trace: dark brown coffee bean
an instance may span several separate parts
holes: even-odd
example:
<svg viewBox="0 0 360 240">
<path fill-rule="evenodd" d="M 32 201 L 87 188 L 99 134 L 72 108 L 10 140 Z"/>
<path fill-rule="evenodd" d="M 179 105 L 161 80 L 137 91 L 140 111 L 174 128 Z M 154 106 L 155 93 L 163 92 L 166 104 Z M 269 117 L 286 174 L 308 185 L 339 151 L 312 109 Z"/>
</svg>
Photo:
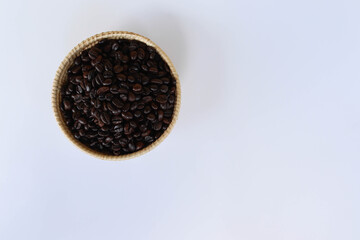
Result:
<svg viewBox="0 0 360 240">
<path fill-rule="evenodd" d="M 150 90 L 154 92 L 158 90 L 158 86 L 156 85 L 150 85 Z"/>
<path fill-rule="evenodd" d="M 82 117 L 83 118 L 79 118 L 78 121 L 79 123 L 83 124 L 83 125 L 87 123 L 86 119 Z"/>
<path fill-rule="evenodd" d="M 113 97 L 113 94 L 112 94 L 108 92 L 108 93 L 105 94 L 105 100 L 107 101 L 111 101 Z"/>
<path fill-rule="evenodd" d="M 124 66 L 119 65 L 115 65 L 114 68 L 114 72 L 116 73 L 120 73 L 124 70 L 123 67 Z"/>
<path fill-rule="evenodd" d="M 127 78 L 128 81 L 132 83 L 135 82 L 135 77 L 131 75 L 130 74 Z"/>
<path fill-rule="evenodd" d="M 99 54 L 96 58 L 91 61 L 91 65 L 94 66 L 100 63 L 102 59 L 102 56 L 100 55 Z"/>
<path fill-rule="evenodd" d="M 141 69 L 146 72 L 148 71 L 148 66 L 144 64 L 142 66 L 141 64 Z"/>
<path fill-rule="evenodd" d="M 124 112 L 121 114 L 124 119 L 129 120 L 133 118 L 133 114 L 130 112 Z"/>
<path fill-rule="evenodd" d="M 159 70 L 155 67 L 150 67 L 149 70 L 149 72 L 153 73 L 157 73 L 158 71 Z"/>
<path fill-rule="evenodd" d="M 170 124 L 170 119 L 166 118 L 164 118 L 163 121 L 163 123 L 168 124 Z"/>
<path fill-rule="evenodd" d="M 96 64 L 95 67 L 96 71 L 100 73 L 102 73 L 104 70 L 104 66 L 100 63 L 98 64 Z"/>
<path fill-rule="evenodd" d="M 137 142 L 136 145 L 136 150 L 139 150 L 143 148 L 144 147 L 144 143 L 142 142 Z"/>
<path fill-rule="evenodd" d="M 167 98 L 166 95 L 159 95 L 156 97 L 156 101 L 160 103 L 166 103 L 167 102 Z"/>
<path fill-rule="evenodd" d="M 168 99 L 169 103 L 171 103 L 171 104 L 175 102 L 175 96 L 174 95 L 170 95 Z"/>
<path fill-rule="evenodd" d="M 135 101 L 136 98 L 134 93 L 130 92 L 128 94 L 128 100 L 131 102 Z"/>
<path fill-rule="evenodd" d="M 158 120 L 161 121 L 163 120 L 164 114 L 163 110 L 159 109 L 161 110 L 158 110 Z"/>
<path fill-rule="evenodd" d="M 117 108 L 121 108 L 125 105 L 124 104 L 121 100 L 117 98 L 113 98 L 112 102 Z"/>
<path fill-rule="evenodd" d="M 162 93 L 166 93 L 168 90 L 168 86 L 164 85 L 162 85 L 160 86 L 160 90 Z"/>
<path fill-rule="evenodd" d="M 99 95 L 105 93 L 109 91 L 109 87 L 101 87 L 97 90 L 97 94 Z"/>
<path fill-rule="evenodd" d="M 152 97 L 150 96 L 146 96 L 141 99 L 144 101 L 142 102 L 147 103 L 152 101 Z"/>
<path fill-rule="evenodd" d="M 151 130 L 147 130 L 145 131 L 140 135 L 143 137 L 149 136 L 151 134 Z"/>
<path fill-rule="evenodd" d="M 110 124 L 110 115 L 106 112 L 105 112 L 100 115 L 100 119 L 103 123 L 107 124 Z"/>
<path fill-rule="evenodd" d="M 140 48 L 137 50 L 137 57 L 142 60 L 143 59 L 145 58 L 145 53 L 144 49 Z"/>
<path fill-rule="evenodd" d="M 146 114 L 147 114 L 151 112 L 151 107 L 149 106 L 145 106 L 144 110 L 142 111 Z"/>
<path fill-rule="evenodd" d="M 134 144 L 133 143 L 129 143 L 128 146 L 130 151 L 133 152 L 137 149 L 136 148 Z"/>
<path fill-rule="evenodd" d="M 156 122 L 153 126 L 153 129 L 156 131 L 158 131 L 162 129 L 162 122 L 158 121 L 160 122 Z"/>
<path fill-rule="evenodd" d="M 156 110 L 160 107 L 154 102 L 151 102 L 151 108 L 155 110 Z"/>
<path fill-rule="evenodd" d="M 65 111 L 66 110 L 70 110 L 71 108 L 71 103 L 68 99 L 64 99 L 63 102 Z"/>
<path fill-rule="evenodd" d="M 138 92 L 142 90 L 142 86 L 141 85 L 137 83 L 138 84 L 134 84 L 133 89 L 133 91 Z"/>
<path fill-rule="evenodd" d="M 132 60 L 136 60 L 137 56 L 137 52 L 136 51 L 132 51 L 130 54 Z"/>
<path fill-rule="evenodd" d="M 104 78 L 112 78 L 113 76 L 113 72 L 109 71 L 105 71 L 103 74 Z"/>
<path fill-rule="evenodd" d="M 126 75 L 119 73 L 121 74 L 117 74 L 116 77 L 119 81 L 125 81 L 127 79 Z"/>
<path fill-rule="evenodd" d="M 139 111 L 135 111 L 134 114 L 135 117 L 137 118 L 141 116 L 141 112 Z"/>
<path fill-rule="evenodd" d="M 150 82 L 154 84 L 162 84 L 163 83 L 162 80 L 155 78 L 157 79 L 151 79 Z"/>
<path fill-rule="evenodd" d="M 151 113 L 147 115 L 147 119 L 151 121 L 155 120 L 156 116 L 153 114 Z"/>
<path fill-rule="evenodd" d="M 112 122 L 112 123 L 116 125 L 117 124 L 123 123 L 122 122 L 122 117 L 118 116 L 114 116 L 114 118 L 113 116 L 111 120 Z"/>
</svg>

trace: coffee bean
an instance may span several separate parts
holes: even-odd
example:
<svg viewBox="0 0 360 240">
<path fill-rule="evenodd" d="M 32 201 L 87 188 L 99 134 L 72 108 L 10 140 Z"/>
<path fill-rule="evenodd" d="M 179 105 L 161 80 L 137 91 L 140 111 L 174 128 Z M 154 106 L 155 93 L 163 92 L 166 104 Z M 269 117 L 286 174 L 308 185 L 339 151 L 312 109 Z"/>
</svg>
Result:
<svg viewBox="0 0 360 240">
<path fill-rule="evenodd" d="M 96 71 L 100 73 L 102 73 L 104 71 L 104 67 L 103 64 L 99 63 L 100 64 L 96 64 L 95 67 Z"/>
<path fill-rule="evenodd" d="M 103 74 L 104 78 L 112 78 L 113 76 L 113 72 L 109 71 L 105 71 Z"/>
<path fill-rule="evenodd" d="M 100 120 L 105 124 L 110 124 L 110 115 L 106 112 L 102 113 L 100 116 Z"/>
<path fill-rule="evenodd" d="M 153 129 L 156 131 L 158 131 L 162 129 L 162 122 L 158 121 L 160 122 L 156 122 L 153 126 Z"/>
<path fill-rule="evenodd" d="M 125 105 L 124 104 L 121 100 L 117 98 L 113 98 L 112 102 L 117 108 L 121 108 Z"/>
<path fill-rule="evenodd" d="M 166 93 L 168 90 L 168 86 L 166 85 L 162 85 L 160 86 L 160 90 L 162 93 Z"/>
<path fill-rule="evenodd" d="M 133 91 L 138 92 L 142 90 L 142 86 L 141 85 L 137 83 L 138 84 L 134 84 L 133 89 Z"/>
<path fill-rule="evenodd" d="M 142 111 L 146 114 L 147 114 L 151 112 L 151 107 L 149 106 L 145 106 L 144 110 Z"/>
<path fill-rule="evenodd" d="M 139 150 L 143 148 L 144 147 L 144 143 L 142 142 L 137 142 L 136 145 L 136 150 Z"/>
<path fill-rule="evenodd" d="M 167 102 L 167 98 L 166 95 L 159 95 L 156 97 L 156 101 L 160 103 L 166 103 Z"/>
<path fill-rule="evenodd" d="M 124 119 L 129 120 L 133 118 L 133 114 L 130 112 L 124 112 L 121 114 Z"/>
<path fill-rule="evenodd" d="M 123 74 L 117 74 L 116 77 L 119 81 L 124 81 L 128 78 Z"/>
<path fill-rule="evenodd" d="M 70 110 L 71 108 L 71 103 L 68 99 L 64 99 L 63 102 L 65 110 Z"/>
<path fill-rule="evenodd" d="M 107 86 L 112 84 L 112 80 L 109 78 L 106 79 L 105 78 L 103 82 L 102 80 L 102 85 Z"/>
<path fill-rule="evenodd" d="M 105 93 L 109 91 L 109 87 L 101 87 L 97 90 L 97 94 L 99 95 Z"/>
<path fill-rule="evenodd" d="M 154 84 L 161 84 L 164 82 L 162 80 L 158 79 L 151 79 L 150 82 Z"/>
<path fill-rule="evenodd" d="M 173 116 L 176 93 L 176 80 L 172 77 L 169 67 L 154 48 L 135 40 L 118 39 L 120 40 L 104 39 L 93 47 L 80 53 L 79 57 L 75 58 L 71 66 L 67 71 L 67 79 L 61 89 L 61 101 L 60 108 L 64 121 L 75 138 L 93 150 L 111 155 L 122 155 L 143 149 L 158 139 L 168 127 Z"/>
<path fill-rule="evenodd" d="M 175 102 L 175 96 L 174 95 L 170 95 L 168 99 L 169 100 L 169 104 L 170 102 L 171 104 Z"/>
<path fill-rule="evenodd" d="M 130 54 L 132 60 L 136 60 L 137 56 L 137 52 L 136 51 L 132 51 Z"/>
<path fill-rule="evenodd" d="M 113 116 L 111 120 L 112 122 L 112 123 L 116 125 L 117 124 L 123 123 L 122 122 L 122 118 L 119 116 L 114 116 L 114 118 Z"/>
<path fill-rule="evenodd" d="M 136 98 L 134 93 L 130 92 L 129 92 L 128 96 L 128 100 L 131 102 L 135 101 Z"/>
<path fill-rule="evenodd" d="M 152 114 L 147 115 L 147 119 L 151 121 L 155 120 L 156 116 L 155 115 L 151 113 Z"/>
<path fill-rule="evenodd" d="M 116 73 L 120 73 L 124 70 L 123 66 L 119 65 L 115 65 L 114 68 L 114 72 Z"/>
<path fill-rule="evenodd" d="M 137 52 L 137 57 L 142 60 L 145 58 L 145 53 L 144 49 L 140 48 L 139 48 Z"/>
<path fill-rule="evenodd" d="M 149 72 L 153 73 L 157 73 L 158 71 L 159 70 L 155 67 L 150 67 L 149 70 Z"/>
<path fill-rule="evenodd" d="M 144 101 L 142 102 L 147 103 L 152 101 L 152 97 L 150 96 L 146 96 L 141 99 Z"/>
</svg>

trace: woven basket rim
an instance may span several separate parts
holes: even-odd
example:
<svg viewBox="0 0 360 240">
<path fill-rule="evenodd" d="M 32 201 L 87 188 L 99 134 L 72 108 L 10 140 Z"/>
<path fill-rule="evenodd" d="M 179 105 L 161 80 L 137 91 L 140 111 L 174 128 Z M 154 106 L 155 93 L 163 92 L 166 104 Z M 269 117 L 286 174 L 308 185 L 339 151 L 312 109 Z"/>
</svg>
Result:
<svg viewBox="0 0 360 240">
<path fill-rule="evenodd" d="M 57 70 L 53 84 L 52 95 L 52 105 L 56 120 L 62 131 L 65 135 L 74 145 L 88 154 L 100 159 L 116 161 L 129 159 L 140 156 L 152 150 L 160 144 L 171 132 L 177 120 L 181 103 L 181 92 L 179 78 L 175 68 L 170 59 L 162 49 L 149 39 L 141 35 L 132 32 L 124 31 L 110 31 L 108 32 L 103 32 L 90 37 L 81 42 L 70 51 L 61 63 Z M 64 121 L 60 109 L 60 90 L 62 85 L 66 79 L 66 71 L 76 57 L 79 56 L 82 51 L 93 46 L 103 39 L 125 39 L 141 41 L 149 46 L 154 47 L 159 54 L 168 65 L 171 71 L 172 76 L 174 77 L 176 81 L 175 102 L 173 116 L 172 120 L 168 127 L 158 139 L 148 146 L 138 151 L 131 153 L 117 156 L 105 154 L 94 150 L 88 147 L 76 139 L 74 138 Z"/>
</svg>

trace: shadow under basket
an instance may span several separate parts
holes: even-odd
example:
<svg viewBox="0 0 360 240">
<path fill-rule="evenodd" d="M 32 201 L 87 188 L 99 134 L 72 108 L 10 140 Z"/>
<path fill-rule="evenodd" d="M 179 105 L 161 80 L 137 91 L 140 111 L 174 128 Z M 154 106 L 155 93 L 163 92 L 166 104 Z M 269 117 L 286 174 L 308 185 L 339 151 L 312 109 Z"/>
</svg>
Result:
<svg viewBox="0 0 360 240">
<path fill-rule="evenodd" d="M 145 37 L 135 33 L 123 31 L 111 31 L 97 34 L 83 41 L 71 50 L 62 62 L 57 70 L 53 85 L 52 96 L 52 104 L 56 119 L 61 129 L 69 140 L 76 146 L 87 153 L 95 157 L 106 160 L 124 160 L 136 157 L 144 154 L 150 151 L 160 144 L 169 134 L 173 128 L 178 116 L 180 107 L 181 97 L 180 84 L 177 72 L 176 72 L 175 68 L 169 58 L 162 49 L 149 39 Z M 168 65 L 171 71 L 172 76 L 176 79 L 176 86 L 174 110 L 171 122 L 168 127 L 159 138 L 145 148 L 135 152 L 117 156 L 104 153 L 94 150 L 85 145 L 75 138 L 65 123 L 60 108 L 60 99 L 61 101 L 60 91 L 62 86 L 67 80 L 67 71 L 76 57 L 80 55 L 81 52 L 97 44 L 97 43 L 103 39 L 124 39 L 140 41 L 156 49 L 158 53 Z"/>
</svg>

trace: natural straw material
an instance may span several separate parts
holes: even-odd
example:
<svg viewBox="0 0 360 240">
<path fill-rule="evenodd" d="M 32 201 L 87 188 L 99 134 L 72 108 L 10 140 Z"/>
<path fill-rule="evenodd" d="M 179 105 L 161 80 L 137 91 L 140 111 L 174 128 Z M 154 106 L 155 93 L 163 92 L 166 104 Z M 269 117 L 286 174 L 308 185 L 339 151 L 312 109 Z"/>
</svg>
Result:
<svg viewBox="0 0 360 240">
<path fill-rule="evenodd" d="M 65 58 L 57 70 L 53 85 L 52 98 L 52 102 L 53 108 L 57 122 L 67 138 L 75 145 L 87 153 L 95 157 L 106 160 L 123 160 L 133 158 L 149 152 L 161 143 L 169 134 L 173 128 L 178 117 L 180 105 L 181 97 L 180 85 L 178 75 L 171 61 L 164 51 L 149 39 L 143 36 L 131 32 L 121 31 L 112 31 L 110 32 L 106 32 L 95 35 L 83 41 L 71 50 L 69 54 Z M 123 155 L 116 156 L 102 153 L 94 150 L 86 146 L 76 139 L 74 137 L 65 123 L 60 108 L 60 104 L 61 98 L 60 93 L 61 87 L 67 80 L 67 71 L 73 62 L 75 58 L 79 56 L 82 51 L 96 45 L 101 39 L 125 39 L 141 41 L 149 46 L 154 47 L 170 68 L 172 76 L 176 79 L 176 91 L 175 95 L 176 97 L 172 121 L 168 127 L 158 139 L 148 146 L 139 151 Z"/>
</svg>

